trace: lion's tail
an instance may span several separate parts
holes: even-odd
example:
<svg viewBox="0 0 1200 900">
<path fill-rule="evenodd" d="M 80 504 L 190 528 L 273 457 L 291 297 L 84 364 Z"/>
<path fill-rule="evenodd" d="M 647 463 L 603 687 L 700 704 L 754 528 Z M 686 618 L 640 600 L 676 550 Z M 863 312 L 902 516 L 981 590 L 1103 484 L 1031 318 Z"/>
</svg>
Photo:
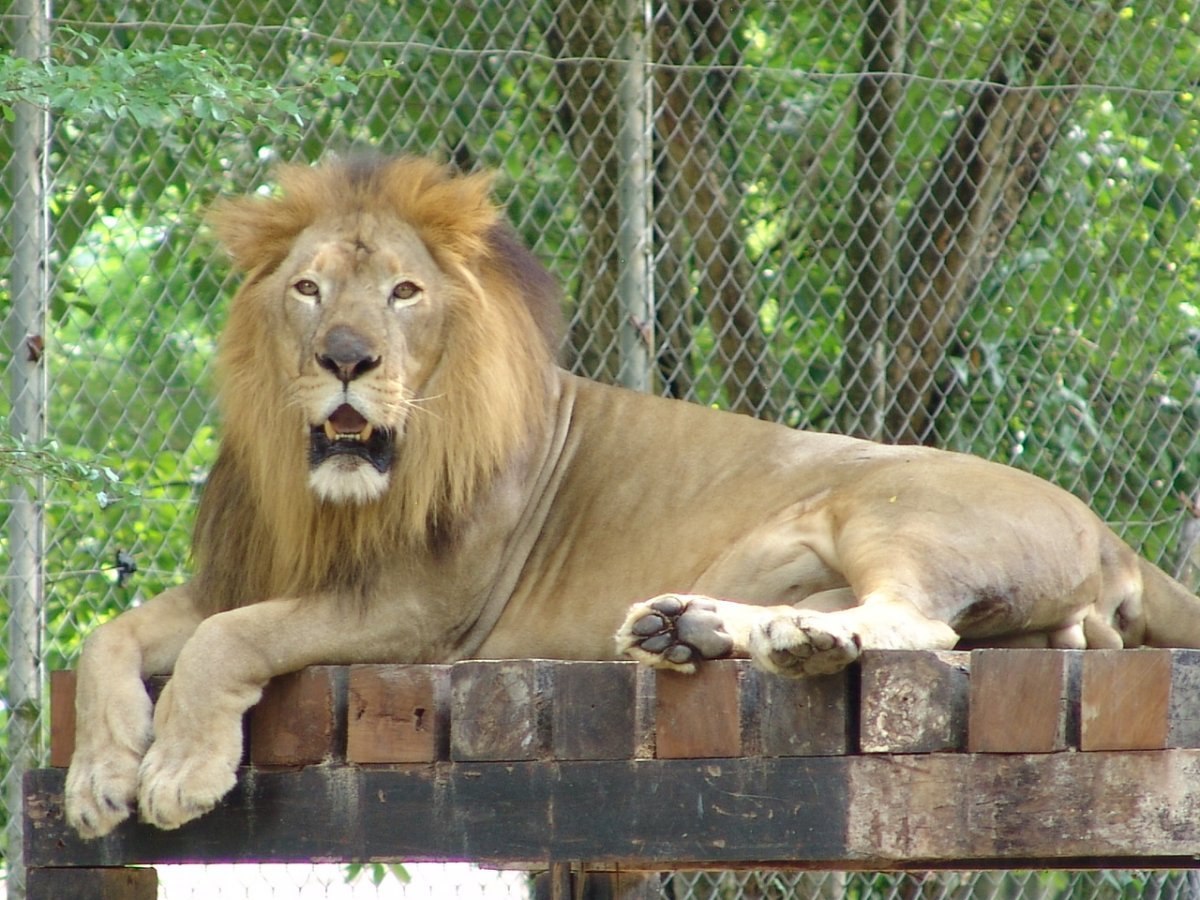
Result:
<svg viewBox="0 0 1200 900">
<path fill-rule="evenodd" d="M 1144 642 L 1147 646 L 1166 647 L 1200 648 L 1200 599 L 1157 566 L 1143 558 L 1139 558 L 1143 586 L 1142 597 L 1143 614 L 1145 619 Z"/>
</svg>

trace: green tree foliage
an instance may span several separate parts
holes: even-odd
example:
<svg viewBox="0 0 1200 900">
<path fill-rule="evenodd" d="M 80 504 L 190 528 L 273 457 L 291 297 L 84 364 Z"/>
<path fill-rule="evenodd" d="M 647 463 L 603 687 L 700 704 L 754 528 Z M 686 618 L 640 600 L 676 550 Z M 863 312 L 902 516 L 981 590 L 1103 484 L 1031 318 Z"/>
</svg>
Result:
<svg viewBox="0 0 1200 900">
<path fill-rule="evenodd" d="M 0 65 L 0 112 L 19 98 L 49 105 L 58 120 L 52 158 L 57 272 L 52 317 L 52 429 L 59 444 L 111 468 L 142 491 L 139 510 L 78 510 L 79 498 L 50 504 L 55 605 L 66 635 L 132 600 L 94 572 L 119 549 L 137 548 L 145 563 L 139 589 L 148 592 L 181 575 L 192 499 L 214 450 L 208 365 L 228 283 L 201 225 L 202 207 L 217 191 L 252 188 L 277 158 L 312 158 L 356 140 L 443 153 L 468 166 L 479 160 L 502 168 L 501 190 L 530 243 L 571 285 L 580 248 L 570 150 L 556 126 L 556 83 L 542 43 L 556 10 L 535 4 L 530 16 L 515 16 L 508 4 L 315 6 L 311 18 L 272 16 L 257 5 L 217 1 L 173 17 L 151 0 L 114 10 L 104 2 L 67 4 L 51 61 L 43 65 L 6 57 Z M 1171 543 L 1170 527 L 1160 527 L 1164 495 L 1194 490 L 1198 326 L 1195 188 L 1198 103 L 1185 78 L 1198 38 L 1183 4 L 1126 9 L 1102 36 L 1073 14 L 1055 21 L 1078 31 L 1095 83 L 1131 86 L 1083 90 L 1012 234 L 992 255 L 940 374 L 939 431 L 950 445 L 1030 467 L 1088 496 L 1159 558 Z M 745 66 L 731 88 L 743 102 L 724 104 L 719 148 L 739 185 L 747 286 L 786 382 L 780 416 L 793 424 L 833 428 L 840 399 L 844 300 L 853 279 L 844 262 L 855 224 L 846 215 L 855 172 L 844 164 L 853 130 L 852 103 L 861 42 L 857 19 L 842 4 L 748 5 L 724 36 L 730 48 L 709 57 Z M 898 112 L 897 171 L 926 174 L 953 133 L 954 113 L 1014 46 L 1014 34 L 1045 22 L 1047 3 L 1021 7 L 934 0 L 910 23 L 904 100 Z M 696 398 L 718 400 L 724 372 L 709 365 L 716 338 L 700 318 L 689 357 Z M 767 127 L 786 138 L 786 158 L 760 149 L 766 107 L 775 111 Z M 916 204 L 922 178 L 902 178 L 895 202 L 901 217 Z M 1148 56 L 1163 63 L 1151 84 L 1136 63 Z M 357 41 L 386 23 L 385 42 Z M 955 95 L 945 88 L 947 72 L 964 84 Z"/>
<path fill-rule="evenodd" d="M 9 123 L 17 100 L 45 104 L 53 111 L 53 292 L 48 341 L 52 449 L 0 444 L 0 475 L 27 465 L 53 476 L 48 502 L 48 665 L 65 665 L 96 622 L 185 576 L 193 504 L 217 445 L 210 366 L 231 282 L 202 222 L 203 206 L 217 194 L 258 189 L 277 159 L 311 159 L 360 141 L 499 168 L 498 190 L 524 237 L 576 297 L 585 294 L 580 261 L 591 252 L 581 210 L 588 206 L 576 159 L 590 136 L 564 133 L 564 70 L 597 61 L 555 59 L 547 36 L 562 31 L 561 10 L 549 2 L 295 4 L 290 10 L 239 0 L 71 0 L 60 5 L 51 59 L 41 64 L 0 56 L 0 118 Z M 1200 318 L 1200 248 L 1196 236 L 1200 108 L 1193 81 L 1200 34 L 1184 0 L 1114 7 L 1101 30 L 1090 5 L 926 0 L 908 7 L 901 99 L 895 113 L 895 215 L 911 216 L 973 97 L 1000 72 L 1018 87 L 1058 89 L 1072 101 L 1002 242 L 990 247 L 936 373 L 935 431 L 942 443 L 1029 468 L 1084 496 L 1152 559 L 1169 561 L 1178 509 L 1172 497 L 1196 492 Z M 729 179 L 721 211 L 733 227 L 739 289 L 763 333 L 774 415 L 791 425 L 830 429 L 843 423 L 846 301 L 855 281 L 846 259 L 855 235 L 855 96 L 863 44 L 859 13 L 842 2 L 729 4 L 728 18 L 695 22 L 676 3 L 662 6 L 688 28 L 695 46 L 660 49 L 659 88 L 705 85 L 704 100 L 688 111 L 714 170 Z M 670 279 L 672 365 L 684 367 L 680 393 L 705 403 L 738 405 L 724 386 L 730 354 L 698 289 L 712 274 L 681 230 L 671 230 L 670 190 L 660 185 L 660 280 Z M 1032 72 L 1025 49 L 1048 22 L 1088 65 L 1086 83 L 1053 84 L 1052 72 Z M 661 121 L 654 135 L 662 173 L 686 156 Z M 133 554 L 137 578 L 119 577 L 117 552 Z M 7 128 L 0 128 L 0 159 L 10 158 Z M 0 309 L 11 302 L 0 281 Z"/>
</svg>

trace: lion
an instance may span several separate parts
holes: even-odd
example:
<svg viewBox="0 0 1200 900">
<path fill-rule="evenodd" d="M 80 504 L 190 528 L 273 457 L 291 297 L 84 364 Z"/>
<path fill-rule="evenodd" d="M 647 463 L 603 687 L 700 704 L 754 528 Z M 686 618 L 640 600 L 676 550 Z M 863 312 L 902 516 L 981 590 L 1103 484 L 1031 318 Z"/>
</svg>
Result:
<svg viewBox="0 0 1200 900">
<path fill-rule="evenodd" d="M 794 677 L 839 671 L 870 649 L 947 649 L 965 642 L 1066 648 L 1200 645 L 1200 600 L 1126 545 L 1073 495 L 1025 472 L 966 455 L 809 432 L 591 382 L 556 367 L 560 295 L 553 280 L 504 223 L 487 174 L 455 174 L 430 159 L 380 157 L 283 167 L 279 194 L 218 201 L 210 221 L 244 281 L 233 300 L 217 356 L 223 435 L 194 528 L 194 577 L 101 626 L 87 639 L 78 665 L 77 743 L 66 783 L 66 818 L 83 837 L 103 836 L 132 814 L 163 829 L 174 829 L 210 810 L 233 787 L 242 750 L 242 717 L 270 678 L 313 664 L 443 663 L 470 658 L 634 659 L 686 673 L 714 658 L 747 657 L 766 671 Z M 155 672 L 173 676 L 153 708 L 142 681 Z"/>
</svg>

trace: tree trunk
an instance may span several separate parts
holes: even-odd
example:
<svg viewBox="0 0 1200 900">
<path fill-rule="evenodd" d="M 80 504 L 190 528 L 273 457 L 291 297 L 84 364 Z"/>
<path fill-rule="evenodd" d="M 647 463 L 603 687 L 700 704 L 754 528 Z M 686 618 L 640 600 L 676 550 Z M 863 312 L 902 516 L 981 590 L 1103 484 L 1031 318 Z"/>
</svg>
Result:
<svg viewBox="0 0 1200 900">
<path fill-rule="evenodd" d="M 554 69 L 560 98 L 557 113 L 559 125 L 572 150 L 579 169 L 579 209 L 586 233 L 580 279 L 574 290 L 575 311 L 571 321 L 566 363 L 571 370 L 612 384 L 618 379 L 620 363 L 618 350 L 620 315 L 617 290 L 620 265 L 617 249 L 620 210 L 617 198 L 617 96 L 620 73 L 614 61 L 621 28 L 616 4 L 581 0 L 562 0 L 556 19 L 547 30 L 547 42 L 558 61 Z"/>
<path fill-rule="evenodd" d="M 1080 36 L 1076 46 L 1065 47 L 1048 27 L 1037 30 L 1019 49 L 1025 74 L 1021 88 L 1010 86 L 1003 65 L 997 64 L 971 99 L 931 179 L 904 226 L 901 294 L 887 324 L 892 355 L 887 370 L 888 404 L 885 412 L 884 439 L 901 443 L 937 443 L 938 381 L 950 348 L 979 281 L 993 261 L 1037 186 L 1043 165 L 1061 131 L 1078 91 L 1061 85 L 1079 84 L 1091 64 L 1082 45 L 1103 29 L 1111 18 L 1097 17 L 1091 34 Z M 1038 90 L 1037 84 L 1058 85 L 1052 90 Z"/>
<path fill-rule="evenodd" d="M 679 399 L 694 399 L 694 362 L 691 287 L 687 269 L 686 239 L 682 220 L 672 203 L 664 202 L 661 189 L 656 189 L 654 207 L 655 251 L 653 259 L 653 272 L 655 281 L 656 325 L 659 332 L 656 362 L 663 395 Z M 669 176 L 660 161 L 656 181 L 659 186 L 668 183 Z"/>
<path fill-rule="evenodd" d="M 898 273 L 894 257 L 898 231 L 894 210 L 897 185 L 895 158 L 897 138 L 895 117 L 902 100 L 906 17 L 905 0 L 866 0 L 861 52 L 865 73 L 857 84 L 857 108 L 855 189 L 849 204 L 855 232 L 847 253 L 854 276 L 847 299 L 842 366 L 843 403 L 838 415 L 841 431 L 877 440 L 883 438 L 886 401 L 886 321 L 897 295 Z"/>
<path fill-rule="evenodd" d="M 661 103 L 655 123 L 662 154 L 660 169 L 664 179 L 664 198 L 676 207 L 691 239 L 692 262 L 699 274 L 699 308 L 711 324 L 724 373 L 722 381 L 730 408 L 773 419 L 779 414 L 772 397 L 775 369 L 758 317 L 758 303 L 752 293 L 753 282 L 738 218 L 742 197 L 736 175 L 718 149 L 717 135 L 724 133 L 725 109 L 732 85 L 729 73 L 740 61 L 725 15 L 736 14 L 737 5 L 700 0 L 686 3 L 664 3 L 659 9 L 655 24 L 661 65 L 655 70 Z M 721 64 L 700 78 L 689 73 L 688 66 Z"/>
</svg>

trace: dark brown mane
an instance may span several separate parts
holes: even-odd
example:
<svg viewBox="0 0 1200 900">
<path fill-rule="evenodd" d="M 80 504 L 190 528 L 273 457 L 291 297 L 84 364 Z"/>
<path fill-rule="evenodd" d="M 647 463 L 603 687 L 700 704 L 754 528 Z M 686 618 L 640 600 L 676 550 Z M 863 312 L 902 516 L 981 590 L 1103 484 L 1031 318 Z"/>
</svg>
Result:
<svg viewBox="0 0 1200 900">
<path fill-rule="evenodd" d="M 500 223 L 493 227 L 488 236 L 489 245 L 503 277 L 519 288 L 532 317 L 552 354 L 557 357 L 565 330 L 565 321 L 562 308 L 562 292 L 554 278 L 507 224 Z"/>
</svg>

